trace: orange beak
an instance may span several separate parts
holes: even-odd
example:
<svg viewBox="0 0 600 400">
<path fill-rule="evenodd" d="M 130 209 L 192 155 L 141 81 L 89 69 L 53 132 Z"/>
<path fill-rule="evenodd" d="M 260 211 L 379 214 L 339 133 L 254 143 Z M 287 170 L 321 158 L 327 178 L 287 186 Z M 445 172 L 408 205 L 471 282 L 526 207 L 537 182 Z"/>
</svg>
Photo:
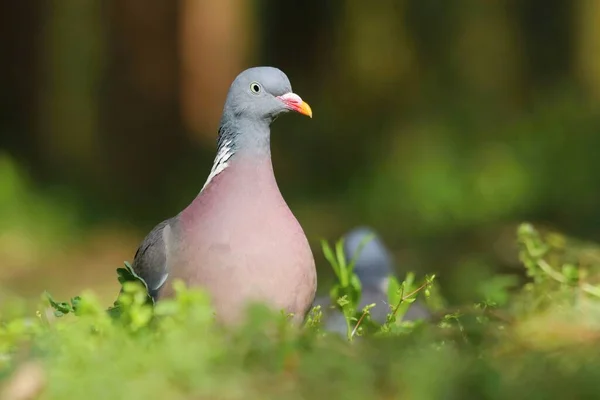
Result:
<svg viewBox="0 0 600 400">
<path fill-rule="evenodd" d="M 312 110 L 310 106 L 300 98 L 297 94 L 291 92 L 277 97 L 279 99 L 285 104 L 288 109 L 292 110 L 304 115 L 308 116 L 312 119 Z"/>
</svg>

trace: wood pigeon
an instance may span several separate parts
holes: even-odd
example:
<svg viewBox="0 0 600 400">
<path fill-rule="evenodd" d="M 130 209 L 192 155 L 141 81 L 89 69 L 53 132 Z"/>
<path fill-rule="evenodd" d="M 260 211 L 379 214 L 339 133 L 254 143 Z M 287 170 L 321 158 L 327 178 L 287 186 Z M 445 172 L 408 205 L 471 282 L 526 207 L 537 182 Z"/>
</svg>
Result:
<svg viewBox="0 0 600 400">
<path fill-rule="evenodd" d="M 271 123 L 280 115 L 289 111 L 294 111 L 312 118 L 312 111 L 309 105 L 293 92 L 288 78 L 281 70 L 271 67 L 256 67 L 245 70 L 236 77 L 229 90 L 218 130 L 217 151 L 212 168 L 202 189 L 186 208 L 173 217 L 158 224 L 145 238 L 135 254 L 132 268 L 147 284 L 151 296 L 156 300 L 174 295 L 171 283 L 175 279 L 181 279 L 189 286 L 202 287 L 210 294 L 217 320 L 227 324 L 241 320 L 248 302 L 260 302 L 274 309 L 294 314 L 293 320 L 301 323 L 313 301 L 316 290 L 316 273 L 313 255 L 304 232 L 280 193 L 273 171 L 270 145 Z"/>
</svg>

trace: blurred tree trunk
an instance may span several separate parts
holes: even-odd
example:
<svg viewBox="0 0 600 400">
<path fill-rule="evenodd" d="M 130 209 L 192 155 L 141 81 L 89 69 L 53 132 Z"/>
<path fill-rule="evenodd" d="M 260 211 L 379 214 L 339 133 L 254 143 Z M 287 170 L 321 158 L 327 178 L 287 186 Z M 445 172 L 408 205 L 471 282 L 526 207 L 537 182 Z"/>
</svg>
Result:
<svg viewBox="0 0 600 400">
<path fill-rule="evenodd" d="M 254 3 L 246 0 L 226 0 L 212 1 L 182 0 L 179 13 L 180 28 L 179 33 L 180 40 L 181 74 L 180 88 L 183 119 L 186 126 L 198 138 L 203 141 L 214 142 L 227 91 L 231 82 L 240 71 L 248 67 L 248 59 L 255 47 Z"/>
<path fill-rule="evenodd" d="M 578 0 L 575 14 L 576 40 L 577 58 L 576 56 L 577 73 L 580 81 L 597 102 L 600 102 L 600 1 L 594 0 Z"/>
<path fill-rule="evenodd" d="M 344 105 L 365 112 L 365 107 L 378 107 L 383 102 L 388 102 L 392 97 L 398 105 L 399 100 L 409 98 L 415 82 L 416 62 L 412 44 L 407 31 L 405 23 L 407 0 L 383 0 L 375 3 L 353 1 L 345 3 L 340 28 L 337 37 L 337 70 L 342 72 L 342 86 L 351 85 L 360 96 L 337 100 L 349 102 Z"/>
<path fill-rule="evenodd" d="M 316 88 L 328 83 L 331 77 L 334 58 L 335 34 L 340 20 L 339 15 L 343 7 L 343 1 L 337 0 L 324 1 L 320 0 L 305 0 L 301 2 L 294 2 L 261 0 L 259 11 L 262 18 L 261 24 L 262 46 L 260 52 L 266 63 L 280 68 L 288 74 L 293 83 L 293 87 L 299 84 L 300 79 L 306 79 L 308 87 Z"/>
<path fill-rule="evenodd" d="M 452 63 L 457 69 L 459 78 L 464 87 L 478 99 L 490 100 L 497 104 L 506 105 L 514 105 L 519 98 L 522 81 L 522 49 L 519 45 L 518 28 L 515 20 L 516 15 L 511 7 L 512 0 L 499 0 L 482 2 L 478 0 L 463 0 L 464 6 L 460 8 L 461 12 L 459 17 L 458 34 L 453 44 Z"/>
<path fill-rule="evenodd" d="M 533 0 L 523 1 L 513 0 L 513 6 L 517 11 L 518 18 L 521 34 L 521 44 L 524 49 L 524 60 L 525 80 L 532 95 L 540 89 L 554 88 L 559 83 L 565 80 L 571 74 L 573 58 L 573 35 L 577 29 L 573 24 L 574 20 L 573 13 L 576 2 L 560 0 Z"/>
<path fill-rule="evenodd" d="M 32 162 L 38 158 L 40 148 L 36 147 L 35 137 L 32 137 L 36 129 L 36 114 L 39 77 L 37 67 L 39 60 L 38 43 L 41 37 L 40 32 L 42 9 L 40 0 L 31 0 L 14 2 L 5 1 L 0 4 L 0 27 L 2 33 L 0 37 L 1 60 L 0 67 L 0 126 L 0 148 L 7 149 L 13 153 Z"/>
<path fill-rule="evenodd" d="M 40 69 L 41 77 L 41 94 L 39 100 L 39 111 L 38 144 L 43 162 L 50 170 L 71 178 L 85 175 L 98 177 L 99 155 L 97 151 L 98 139 L 98 91 L 103 70 L 104 45 L 103 16 L 101 1 L 53 0 L 46 3 L 44 8 L 45 18 L 40 46 L 42 52 Z"/>
<path fill-rule="evenodd" d="M 112 201 L 118 201 L 120 206 L 134 206 L 137 211 L 144 207 L 152 208 L 160 197 L 160 189 L 167 179 L 168 168 L 177 160 L 185 146 L 185 139 L 181 128 L 179 112 L 179 66 L 177 50 L 178 2 L 174 1 L 148 2 L 144 0 L 114 0 L 106 3 L 111 24 L 108 34 L 110 46 L 107 73 L 104 79 L 102 109 L 102 144 L 103 164 L 106 168 L 103 191 Z"/>
</svg>

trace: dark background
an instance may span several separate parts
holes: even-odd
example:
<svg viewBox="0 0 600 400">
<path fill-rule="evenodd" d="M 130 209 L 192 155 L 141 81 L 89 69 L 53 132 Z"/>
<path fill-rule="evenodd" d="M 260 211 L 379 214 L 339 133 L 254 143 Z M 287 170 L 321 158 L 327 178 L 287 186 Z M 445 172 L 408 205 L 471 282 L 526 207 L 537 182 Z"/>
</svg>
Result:
<svg viewBox="0 0 600 400">
<path fill-rule="evenodd" d="M 590 240 L 600 239 L 600 174 L 598 170 L 600 142 L 600 2 L 581 0 L 482 0 L 278 1 L 26 0 L 2 2 L 0 11 L 0 296 L 16 294 L 35 299 L 46 288 L 58 297 L 74 295 L 84 288 L 93 288 L 112 302 L 118 289 L 114 269 L 132 257 L 141 238 L 156 223 L 179 212 L 198 193 L 209 172 L 214 155 L 217 125 L 229 84 L 240 71 L 254 65 L 275 65 L 288 74 L 294 89 L 313 107 L 314 119 L 289 116 L 275 122 L 272 138 L 274 165 L 281 191 L 306 231 L 324 278 L 320 280 L 320 290 L 326 290 L 328 271 L 320 253 L 319 238 L 333 240 L 358 224 L 375 227 L 395 253 L 399 271 L 437 272 L 446 296 L 453 303 L 480 298 L 493 272 L 519 273 L 514 242 L 515 225 L 524 219 Z"/>
</svg>

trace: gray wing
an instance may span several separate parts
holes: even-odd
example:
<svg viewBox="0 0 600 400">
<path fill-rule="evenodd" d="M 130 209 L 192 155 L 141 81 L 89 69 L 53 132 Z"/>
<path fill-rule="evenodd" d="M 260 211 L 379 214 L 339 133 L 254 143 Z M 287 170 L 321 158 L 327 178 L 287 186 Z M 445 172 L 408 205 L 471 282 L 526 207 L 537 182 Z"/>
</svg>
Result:
<svg viewBox="0 0 600 400">
<path fill-rule="evenodd" d="M 148 286 L 150 296 L 156 301 L 161 287 L 163 286 L 168 277 L 166 249 L 164 238 L 165 229 L 170 230 L 170 225 L 174 218 L 171 218 L 160 223 L 145 237 L 135 254 L 132 266 L 133 270 L 145 281 Z"/>
</svg>

